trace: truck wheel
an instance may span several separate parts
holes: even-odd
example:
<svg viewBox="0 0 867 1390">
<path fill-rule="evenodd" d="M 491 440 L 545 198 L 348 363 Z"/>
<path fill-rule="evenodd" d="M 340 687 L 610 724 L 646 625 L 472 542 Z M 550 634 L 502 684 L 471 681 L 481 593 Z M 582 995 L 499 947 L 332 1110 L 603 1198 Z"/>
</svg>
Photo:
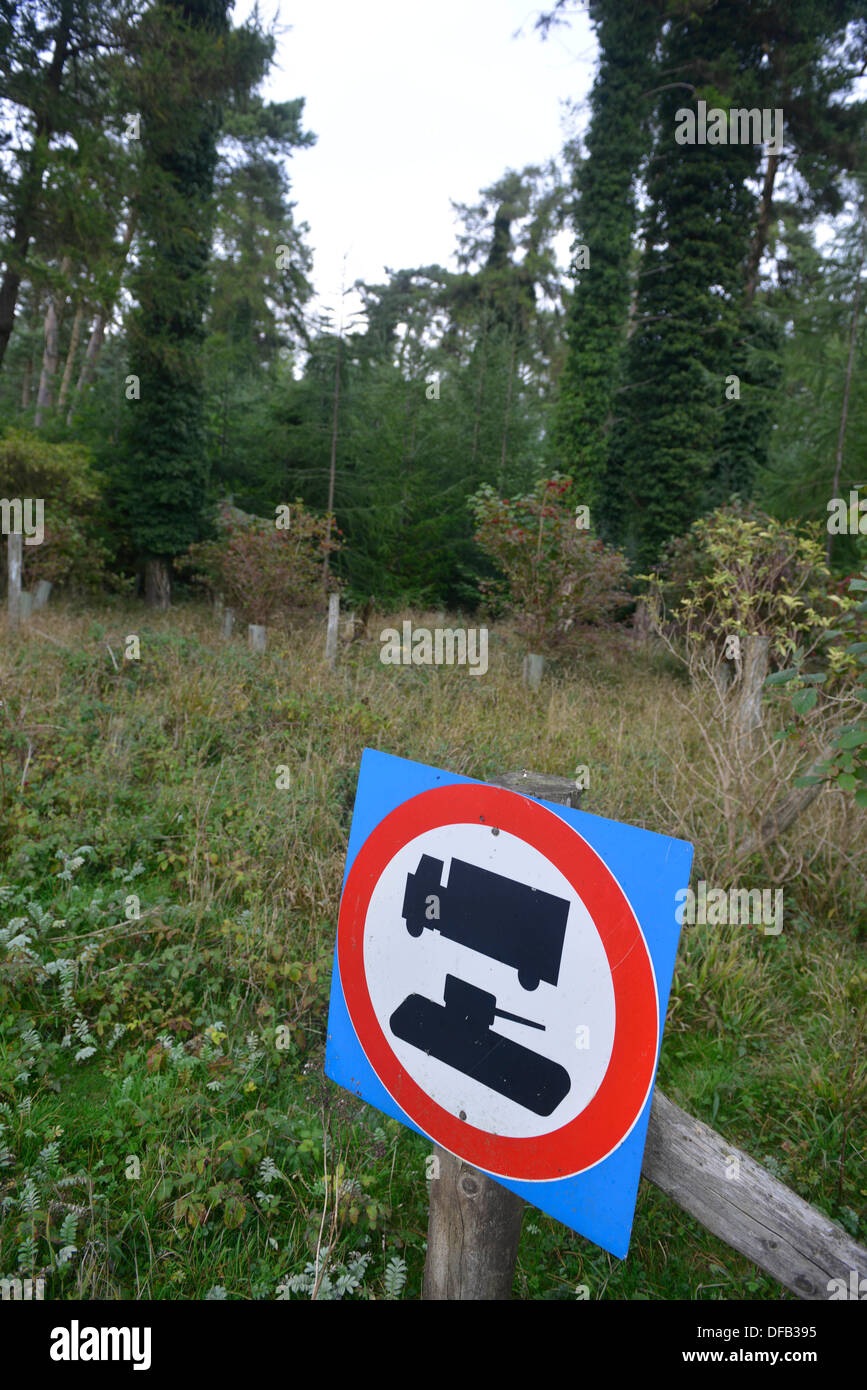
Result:
<svg viewBox="0 0 867 1390">
<path fill-rule="evenodd" d="M 518 980 L 521 987 L 528 991 L 532 991 L 536 989 L 540 982 L 540 977 L 525 969 L 521 968 L 518 972 Z"/>
<path fill-rule="evenodd" d="M 407 928 L 408 932 L 412 937 L 417 938 L 423 934 L 424 928 L 424 924 L 420 923 L 415 920 L 407 920 Z"/>
</svg>

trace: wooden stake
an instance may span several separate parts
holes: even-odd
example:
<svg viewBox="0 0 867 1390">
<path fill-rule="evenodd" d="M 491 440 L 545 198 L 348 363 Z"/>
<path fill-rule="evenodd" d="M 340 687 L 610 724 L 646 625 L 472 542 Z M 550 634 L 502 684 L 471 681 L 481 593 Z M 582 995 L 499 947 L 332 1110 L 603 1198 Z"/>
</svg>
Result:
<svg viewBox="0 0 867 1390">
<path fill-rule="evenodd" d="M 430 1206 L 427 1252 L 422 1296 L 424 1300 L 510 1300 L 525 1203 L 520 1197 L 436 1145 L 434 1152 L 435 1161 L 430 1183 Z"/>
<path fill-rule="evenodd" d="M 326 660 L 332 667 L 336 664 L 337 654 L 340 604 L 340 597 L 338 593 L 332 593 L 329 597 L 329 608 L 326 641 Z"/>
<path fill-rule="evenodd" d="M 502 1185 L 436 1145 L 434 1171 L 431 1178 L 427 1251 L 422 1297 L 426 1300 L 510 1300 L 525 1201 Z M 521 770 L 490 781 L 492 785 L 578 807 L 582 794 L 570 779 Z"/>
<path fill-rule="evenodd" d="M 544 656 L 537 654 L 528 654 L 524 656 L 523 669 L 523 682 L 531 689 L 536 689 L 540 687 L 544 665 Z"/>
<path fill-rule="evenodd" d="M 17 629 L 21 616 L 21 586 L 23 561 L 22 556 L 22 536 L 20 532 L 10 532 L 8 539 L 8 580 L 7 603 L 9 625 L 10 629 Z"/>
</svg>

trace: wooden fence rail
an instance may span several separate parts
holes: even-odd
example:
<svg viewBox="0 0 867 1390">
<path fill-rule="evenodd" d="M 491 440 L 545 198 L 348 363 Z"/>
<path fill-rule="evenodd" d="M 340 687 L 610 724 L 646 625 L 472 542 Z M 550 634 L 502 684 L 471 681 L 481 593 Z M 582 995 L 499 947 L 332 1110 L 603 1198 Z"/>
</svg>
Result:
<svg viewBox="0 0 867 1390">
<path fill-rule="evenodd" d="M 867 1278 L 867 1252 L 841 1226 L 810 1205 L 745 1153 L 672 1102 L 655 1087 L 641 1173 L 704 1226 L 803 1300 L 827 1300 L 837 1279 L 848 1291 Z M 429 1300 L 496 1300 L 510 1299 L 525 1202 L 499 1184 L 436 1145 L 435 1179 L 431 1181 L 427 1255 L 422 1298 Z M 578 807 L 582 794 L 568 778 L 517 771 L 491 781 L 494 785 Z"/>
</svg>

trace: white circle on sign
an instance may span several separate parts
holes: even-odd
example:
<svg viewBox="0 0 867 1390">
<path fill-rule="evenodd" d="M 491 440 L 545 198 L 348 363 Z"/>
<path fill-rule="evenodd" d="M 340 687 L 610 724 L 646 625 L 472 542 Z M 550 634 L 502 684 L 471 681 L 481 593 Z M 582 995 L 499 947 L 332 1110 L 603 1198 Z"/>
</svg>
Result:
<svg viewBox="0 0 867 1390">
<path fill-rule="evenodd" d="M 548 1134 L 575 1119 L 588 1105 L 603 1081 L 612 1052 L 616 1019 L 614 986 L 604 947 L 589 912 L 565 876 L 533 846 L 503 829 L 494 834 L 490 825 L 463 823 L 440 826 L 411 839 L 388 863 L 372 891 L 364 926 L 364 969 L 372 1005 L 387 1041 L 403 1068 L 426 1094 L 449 1113 L 486 1132 L 506 1137 L 531 1138 Z M 420 936 L 411 935 L 402 914 L 407 875 L 417 873 L 422 854 L 444 862 L 441 885 L 447 887 L 452 857 L 568 901 L 569 907 L 557 986 L 543 980 L 533 991 L 522 988 L 515 968 L 440 934 L 438 921 L 427 922 Z M 393 1033 L 389 1021 L 399 1006 L 413 994 L 443 1008 L 446 974 L 495 996 L 497 1008 L 543 1025 L 543 1030 L 495 1016 L 490 1031 L 566 1068 L 570 1088 L 551 1114 L 543 1116 Z"/>
</svg>

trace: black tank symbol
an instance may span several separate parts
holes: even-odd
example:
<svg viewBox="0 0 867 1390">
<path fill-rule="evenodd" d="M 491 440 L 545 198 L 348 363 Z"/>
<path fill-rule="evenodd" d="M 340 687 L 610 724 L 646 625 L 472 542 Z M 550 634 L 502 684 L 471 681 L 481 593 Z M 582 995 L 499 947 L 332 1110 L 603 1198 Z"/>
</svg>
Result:
<svg viewBox="0 0 867 1390">
<path fill-rule="evenodd" d="M 557 985 L 570 902 L 453 857 L 447 887 L 441 886 L 444 862 L 423 854 L 416 872 L 408 874 L 402 912 L 410 935 L 419 938 L 425 928 L 436 929 L 444 937 L 516 969 L 521 987 L 533 991 L 541 981 Z M 447 973 L 442 1005 L 419 994 L 410 994 L 389 1018 L 394 1035 L 540 1116 L 551 1115 L 571 1089 L 570 1075 L 563 1066 L 492 1030 L 495 1019 L 500 1017 L 543 1032 L 545 1025 L 498 1008 L 496 996 Z M 436 899 L 438 915 L 427 915 L 432 895 Z"/>
</svg>

